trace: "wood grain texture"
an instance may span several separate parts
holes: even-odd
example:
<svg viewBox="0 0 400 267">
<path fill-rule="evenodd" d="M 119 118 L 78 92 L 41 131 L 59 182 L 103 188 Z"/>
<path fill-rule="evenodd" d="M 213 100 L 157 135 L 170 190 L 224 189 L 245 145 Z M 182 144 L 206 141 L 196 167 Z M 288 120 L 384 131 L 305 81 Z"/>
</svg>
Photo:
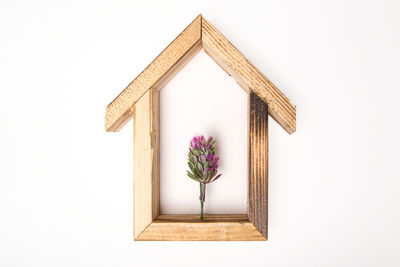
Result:
<svg viewBox="0 0 400 267">
<path fill-rule="evenodd" d="M 203 221 L 196 215 L 161 215 L 150 224 L 136 240 L 161 241 L 265 241 L 266 239 L 248 220 L 246 215 L 213 215 L 215 216 L 206 215 Z"/>
<path fill-rule="evenodd" d="M 190 214 L 178 214 L 180 215 L 172 214 L 160 214 L 156 219 L 161 221 L 176 222 L 248 222 L 248 218 L 246 214 L 222 214 L 224 215 L 205 214 L 203 220 L 200 219 L 200 215 L 194 214 L 196 215 Z"/>
<path fill-rule="evenodd" d="M 152 219 L 156 218 L 160 214 L 160 210 L 159 206 L 160 202 L 160 96 L 159 91 L 152 88 L 149 92 L 151 92 L 152 96 L 151 120 L 151 127 L 152 149 L 153 151 L 152 168 Z"/>
<path fill-rule="evenodd" d="M 181 68 L 183 64 L 187 62 L 187 56 L 185 56 L 188 52 L 193 54 L 193 47 L 199 47 L 199 42 L 201 39 L 201 16 L 200 14 L 168 47 L 163 50 L 159 56 L 151 62 L 152 63 L 130 83 L 107 107 L 105 118 L 105 127 L 106 131 L 117 131 L 123 127 L 132 116 L 132 107 L 148 90 L 154 86 L 165 76 L 168 76 L 168 80 L 172 77 L 171 72 L 176 72 L 176 68 Z"/>
<path fill-rule="evenodd" d="M 200 15 L 141 73 L 107 106 L 105 118 L 105 127 L 106 131 L 118 131 L 127 123 L 132 116 L 132 106 L 151 88 L 158 90 L 162 89 L 202 47 L 209 56 L 230 75 L 235 79 L 240 86 L 248 92 L 253 91 L 268 105 L 270 115 L 290 134 L 296 131 L 296 108 L 280 90 L 260 72 L 213 26 Z"/>
<path fill-rule="evenodd" d="M 202 48 L 202 44 L 200 39 L 197 43 L 195 43 L 193 47 L 188 50 L 185 54 L 168 72 L 168 73 L 163 76 L 160 80 L 156 82 L 152 88 L 159 91 L 163 89 L 166 84 L 188 63 Z"/>
<path fill-rule="evenodd" d="M 232 45 L 220 32 L 203 17 L 202 20 L 202 41 L 203 47 L 207 54 L 230 75 L 236 80 L 238 84 L 248 92 L 252 91 L 260 97 L 264 102 L 268 104 L 268 111 L 271 116 L 290 134 L 296 131 L 296 108 L 282 92 L 241 54 L 239 50 Z"/>
<path fill-rule="evenodd" d="M 134 184 L 134 238 L 136 239 L 158 214 L 159 208 L 159 153 L 159 122 L 158 93 L 153 90 L 149 90 L 136 104 L 133 109 L 134 123 Z"/>
<path fill-rule="evenodd" d="M 267 239 L 268 229 L 268 105 L 254 93 L 250 91 L 249 98 L 249 163 L 248 171 L 249 173 L 248 212 L 249 220 Z"/>
</svg>

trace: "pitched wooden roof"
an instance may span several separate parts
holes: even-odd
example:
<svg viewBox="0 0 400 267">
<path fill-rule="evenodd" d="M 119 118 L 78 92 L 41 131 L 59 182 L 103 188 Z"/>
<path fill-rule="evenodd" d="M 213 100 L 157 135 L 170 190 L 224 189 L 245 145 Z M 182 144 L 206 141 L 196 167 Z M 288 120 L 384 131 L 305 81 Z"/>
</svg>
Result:
<svg viewBox="0 0 400 267">
<path fill-rule="evenodd" d="M 106 131 L 117 131 L 123 127 L 132 116 L 132 109 L 136 102 L 151 88 L 157 88 L 161 89 L 201 48 L 221 67 L 230 75 L 231 75 L 244 90 L 248 92 L 252 91 L 265 102 L 268 104 L 268 113 L 290 134 L 296 131 L 296 108 L 282 92 L 241 54 L 222 34 L 200 14 L 181 34 L 158 55 L 117 97 L 107 106 L 105 118 L 105 127 Z"/>
</svg>

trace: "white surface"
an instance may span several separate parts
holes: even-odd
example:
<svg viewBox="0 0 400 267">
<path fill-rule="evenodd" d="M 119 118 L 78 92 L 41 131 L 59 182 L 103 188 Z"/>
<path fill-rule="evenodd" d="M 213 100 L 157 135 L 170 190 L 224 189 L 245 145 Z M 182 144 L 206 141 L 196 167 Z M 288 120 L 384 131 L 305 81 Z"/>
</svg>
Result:
<svg viewBox="0 0 400 267">
<path fill-rule="evenodd" d="M 210 1 L 180 2 L 164 1 L 156 5 L 153 1 L 133 2 L 72 1 L 64 2 L 0 1 L 0 266 L 188 266 L 301 266 L 400 266 L 400 260 L 400 178 L 399 163 L 400 65 L 400 5 L 398 1 Z M 119 133 L 104 133 L 103 126 L 105 106 L 200 12 L 219 29 L 264 73 L 297 105 L 297 132 L 289 137 L 272 119 L 270 125 L 269 242 L 164 242 L 132 242 L 132 123 Z"/>
<path fill-rule="evenodd" d="M 160 210 L 162 214 L 198 214 L 200 209 L 199 196 L 199 184 L 186 176 L 188 147 L 191 137 L 200 135 L 213 136 L 216 141 L 216 154 L 221 157 L 219 171 L 222 175 L 218 180 L 206 186 L 206 200 L 204 208 L 204 212 L 208 214 L 245 214 L 247 209 L 247 107 L 248 101 L 246 92 L 202 50 L 167 84 L 160 94 L 160 107 L 161 135 L 160 142 L 161 146 L 160 155 L 161 162 L 160 179 Z"/>
</svg>

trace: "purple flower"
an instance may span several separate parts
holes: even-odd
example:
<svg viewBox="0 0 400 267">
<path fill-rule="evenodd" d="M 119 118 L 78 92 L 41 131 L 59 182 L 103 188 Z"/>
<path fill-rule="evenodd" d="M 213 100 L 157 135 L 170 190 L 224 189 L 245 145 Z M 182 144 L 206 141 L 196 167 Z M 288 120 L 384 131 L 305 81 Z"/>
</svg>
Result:
<svg viewBox="0 0 400 267">
<path fill-rule="evenodd" d="M 215 156 L 215 140 L 211 136 L 206 139 L 203 134 L 202 136 L 195 136 L 190 140 L 190 144 L 188 156 L 188 165 L 191 171 L 188 171 L 188 176 L 193 179 L 201 183 L 206 184 L 216 180 L 217 170 L 218 166 L 218 162 L 220 158 Z"/>
<path fill-rule="evenodd" d="M 205 137 L 202 135 L 200 138 L 200 143 L 204 146 L 206 144 Z"/>
<path fill-rule="evenodd" d="M 201 155 L 199 156 L 201 164 L 203 164 L 203 166 L 206 160 L 206 158 L 203 154 L 199 154 Z"/>
</svg>

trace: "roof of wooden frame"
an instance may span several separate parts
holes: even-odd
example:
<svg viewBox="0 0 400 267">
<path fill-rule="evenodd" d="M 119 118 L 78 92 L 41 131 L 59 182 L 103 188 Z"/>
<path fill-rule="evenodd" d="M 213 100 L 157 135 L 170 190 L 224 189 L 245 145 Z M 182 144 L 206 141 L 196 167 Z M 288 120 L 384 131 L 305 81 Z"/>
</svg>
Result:
<svg viewBox="0 0 400 267">
<path fill-rule="evenodd" d="M 161 89 L 201 48 L 221 67 L 230 75 L 231 75 L 244 90 L 248 92 L 252 91 L 265 102 L 268 104 L 268 113 L 290 134 L 296 131 L 296 108 L 282 92 L 241 54 L 222 34 L 200 14 L 193 22 L 160 53 L 124 90 L 107 106 L 105 118 L 105 127 L 106 131 L 119 131 L 132 117 L 132 109 L 136 102 L 151 88 Z"/>
</svg>

